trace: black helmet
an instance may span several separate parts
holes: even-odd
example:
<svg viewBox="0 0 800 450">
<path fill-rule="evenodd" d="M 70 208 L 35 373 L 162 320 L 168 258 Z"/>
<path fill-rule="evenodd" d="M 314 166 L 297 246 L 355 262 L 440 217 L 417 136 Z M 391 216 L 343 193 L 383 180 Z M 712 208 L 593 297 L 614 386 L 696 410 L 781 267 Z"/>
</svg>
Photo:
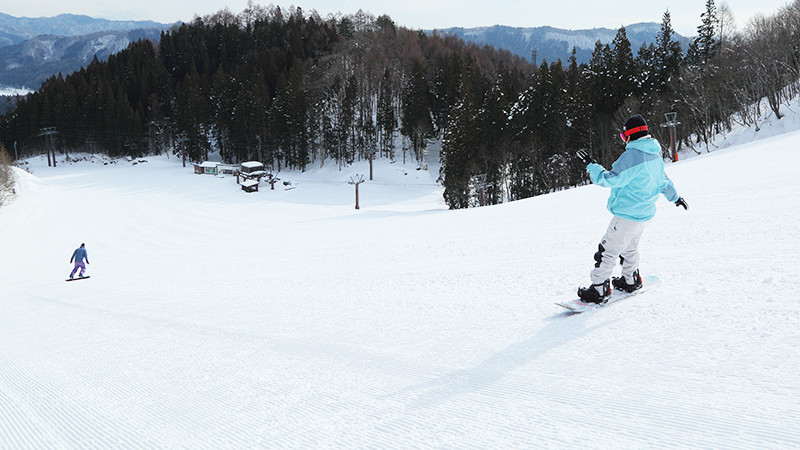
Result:
<svg viewBox="0 0 800 450">
<path fill-rule="evenodd" d="M 648 128 L 645 119 L 641 115 L 637 114 L 632 116 L 625 122 L 621 136 L 624 141 L 628 138 L 632 141 L 648 135 Z"/>
</svg>

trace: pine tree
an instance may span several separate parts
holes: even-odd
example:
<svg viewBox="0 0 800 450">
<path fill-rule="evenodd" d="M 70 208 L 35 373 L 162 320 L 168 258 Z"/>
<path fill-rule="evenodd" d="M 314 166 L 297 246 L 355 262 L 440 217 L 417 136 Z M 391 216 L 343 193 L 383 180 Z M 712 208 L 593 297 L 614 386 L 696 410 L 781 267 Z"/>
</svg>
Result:
<svg viewBox="0 0 800 450">
<path fill-rule="evenodd" d="M 478 125 L 481 132 L 481 156 L 483 167 L 480 171 L 486 174 L 486 191 L 484 197 L 484 204 L 497 204 L 503 200 L 503 187 L 507 178 L 508 150 L 507 124 L 510 106 L 506 90 L 508 84 L 504 80 L 504 75 L 500 73 L 485 98 L 483 105 L 478 115 Z"/>
<path fill-rule="evenodd" d="M 680 42 L 673 40 L 674 32 L 671 22 L 671 16 L 669 11 L 665 11 L 659 32 L 656 37 L 656 44 L 653 56 L 654 71 L 653 80 L 653 88 L 656 93 L 670 94 L 672 91 L 670 84 L 677 76 L 679 72 L 683 53 Z"/>
<path fill-rule="evenodd" d="M 687 58 L 691 64 L 703 68 L 716 56 L 718 48 L 718 41 L 716 37 L 717 33 L 718 23 L 717 9 L 713 0 L 706 0 L 706 10 L 701 14 L 701 25 L 697 27 L 698 34 L 692 42 L 689 48 Z"/>
<path fill-rule="evenodd" d="M 717 32 L 717 11 L 713 0 L 706 0 L 706 10 L 701 15 L 701 24 L 698 28 L 698 35 L 691 44 L 687 56 L 688 68 L 683 77 L 685 81 L 681 95 L 690 113 L 693 117 L 693 132 L 702 139 L 708 150 L 715 123 L 720 119 L 716 94 L 719 84 L 715 79 L 718 73 L 713 66 L 718 49 Z"/>
<path fill-rule="evenodd" d="M 450 209 L 459 209 L 468 208 L 470 203 L 470 181 L 475 172 L 475 160 L 473 151 L 479 139 L 477 124 L 477 106 L 471 81 L 465 70 L 459 88 L 460 96 L 458 102 L 452 107 L 449 122 L 443 133 L 441 158 L 440 179 L 444 187 L 444 198 Z"/>
<path fill-rule="evenodd" d="M 289 132 L 288 147 L 291 153 L 291 161 L 288 161 L 291 165 L 304 171 L 307 165 L 310 161 L 308 150 L 307 129 L 306 116 L 307 118 L 307 106 L 305 94 L 303 90 L 302 75 L 302 64 L 297 60 L 290 71 L 285 92 L 286 98 L 286 114 L 285 118 Z"/>
<path fill-rule="evenodd" d="M 530 87 L 521 93 L 509 109 L 508 122 L 506 128 L 508 146 L 509 176 L 509 193 L 512 200 L 522 199 L 536 195 L 536 167 L 539 154 L 535 143 L 536 137 L 533 131 L 535 124 L 533 117 L 535 105 L 538 101 L 537 96 L 537 85 L 532 83 Z"/>
<path fill-rule="evenodd" d="M 546 107 L 542 118 L 542 122 L 540 127 L 541 139 L 545 156 L 549 157 L 563 150 L 565 145 L 568 119 L 567 112 L 568 99 L 566 95 L 567 87 L 567 77 L 560 60 L 549 65 L 546 73 L 547 77 L 543 81 L 543 93 L 544 99 L 543 103 Z"/>
<path fill-rule="evenodd" d="M 378 130 L 381 137 L 379 143 L 381 152 L 391 156 L 393 159 L 394 147 L 394 132 L 397 122 L 395 115 L 395 111 L 393 98 L 392 73 L 387 66 L 384 71 L 381 81 L 377 109 L 377 118 L 376 116 Z"/>
<path fill-rule="evenodd" d="M 207 96 L 203 91 L 201 85 L 201 75 L 193 71 L 188 74 L 180 85 L 176 93 L 176 103 L 178 114 L 176 122 L 179 131 L 186 133 L 191 143 L 186 145 L 188 157 L 194 161 L 200 160 L 208 151 L 209 143 L 205 132 L 208 127 L 210 107 L 207 100 Z"/>
<path fill-rule="evenodd" d="M 613 121 L 613 117 L 620 101 L 616 96 L 614 89 L 614 82 L 612 74 L 613 55 L 609 45 L 603 45 L 599 40 L 596 44 L 588 69 L 586 82 L 587 86 L 586 101 L 593 106 L 590 113 L 591 125 L 589 139 L 589 148 L 597 155 L 600 162 L 607 165 L 612 162 L 613 157 L 610 153 L 610 148 L 616 127 Z"/>
<path fill-rule="evenodd" d="M 431 101 L 431 114 L 433 118 L 434 124 L 437 130 L 442 129 L 446 126 L 450 109 L 457 101 L 459 97 L 460 78 L 464 65 L 460 56 L 455 52 L 445 57 L 438 58 L 436 62 L 437 69 L 431 88 L 432 92 Z"/>
<path fill-rule="evenodd" d="M 211 103 L 213 111 L 214 129 L 214 138 L 219 149 L 223 161 L 230 161 L 232 156 L 232 120 L 235 112 L 236 90 L 236 85 L 234 81 L 227 73 L 222 66 L 219 66 L 213 77 L 211 95 Z"/>
<path fill-rule="evenodd" d="M 652 42 L 648 45 L 643 43 L 639 49 L 636 57 L 634 61 L 635 67 L 635 79 L 637 96 L 640 95 L 646 98 L 652 97 L 655 91 L 656 78 L 659 76 L 655 59 L 656 48 Z"/>
<path fill-rule="evenodd" d="M 344 85 L 339 120 L 341 139 L 348 163 L 352 163 L 355 159 L 356 139 L 356 108 L 358 99 L 357 96 L 357 87 L 355 75 L 348 76 L 347 82 Z"/>
<path fill-rule="evenodd" d="M 630 42 L 627 37 L 626 29 L 622 26 L 618 31 L 613 41 L 613 45 L 610 77 L 613 83 L 612 87 L 614 100 L 618 105 L 627 97 L 634 95 L 635 85 L 635 66 Z"/>
<path fill-rule="evenodd" d="M 389 30 L 392 34 L 396 34 L 397 28 L 395 23 L 390 16 L 384 14 L 378 17 L 375 22 L 377 27 L 382 30 Z"/>
<path fill-rule="evenodd" d="M 421 162 L 422 152 L 427 147 L 427 141 L 433 133 L 433 124 L 431 118 L 430 93 L 423 66 L 419 60 L 415 60 L 413 66 L 410 77 L 404 92 L 402 108 L 403 114 L 401 132 L 410 139 L 417 162 Z"/>
</svg>

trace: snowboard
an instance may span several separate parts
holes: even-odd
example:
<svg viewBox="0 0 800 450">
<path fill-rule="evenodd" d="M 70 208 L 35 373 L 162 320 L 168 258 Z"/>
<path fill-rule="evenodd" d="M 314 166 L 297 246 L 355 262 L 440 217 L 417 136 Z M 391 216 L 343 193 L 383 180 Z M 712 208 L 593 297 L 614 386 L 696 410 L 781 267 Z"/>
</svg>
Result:
<svg viewBox="0 0 800 450">
<path fill-rule="evenodd" d="M 89 276 L 86 276 L 82 277 L 70 278 L 66 279 L 67 282 L 71 281 L 87 279 L 91 277 Z"/>
<path fill-rule="evenodd" d="M 586 303 L 577 298 L 570 301 L 562 302 L 556 302 L 555 304 L 568 310 L 568 313 L 577 314 L 598 309 L 603 308 L 629 297 L 636 295 L 656 286 L 660 284 L 660 279 L 655 276 L 648 276 L 643 278 L 643 284 L 642 288 L 630 293 L 618 290 L 612 288 L 612 292 L 609 298 L 605 303 L 601 304 Z"/>
</svg>

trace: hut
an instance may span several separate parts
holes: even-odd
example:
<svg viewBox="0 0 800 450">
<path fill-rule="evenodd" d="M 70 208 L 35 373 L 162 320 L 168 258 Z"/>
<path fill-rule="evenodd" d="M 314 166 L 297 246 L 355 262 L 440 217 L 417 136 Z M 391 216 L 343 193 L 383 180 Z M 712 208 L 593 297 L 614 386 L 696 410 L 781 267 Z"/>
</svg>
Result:
<svg viewBox="0 0 800 450">
<path fill-rule="evenodd" d="M 240 167 L 239 165 L 229 164 L 220 164 L 218 167 L 218 171 L 220 174 L 227 175 L 234 175 L 239 172 L 241 168 Z"/>
<path fill-rule="evenodd" d="M 196 174 L 206 174 L 217 175 L 220 173 L 218 168 L 220 164 L 219 162 L 204 161 L 203 163 L 194 165 L 194 170 Z"/>
<path fill-rule="evenodd" d="M 254 179 L 246 179 L 248 180 L 244 180 L 241 184 L 241 189 L 246 192 L 257 192 L 258 190 L 259 181 Z"/>
<path fill-rule="evenodd" d="M 241 167 L 240 172 L 248 177 L 259 177 L 265 175 L 266 173 L 264 166 L 261 162 L 255 161 L 249 161 L 247 162 L 241 163 Z"/>
</svg>

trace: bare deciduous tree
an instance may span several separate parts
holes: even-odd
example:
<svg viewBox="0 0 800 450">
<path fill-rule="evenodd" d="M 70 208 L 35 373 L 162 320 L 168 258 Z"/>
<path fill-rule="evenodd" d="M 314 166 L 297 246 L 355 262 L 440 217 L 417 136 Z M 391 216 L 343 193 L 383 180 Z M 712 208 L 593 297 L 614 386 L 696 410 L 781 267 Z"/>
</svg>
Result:
<svg viewBox="0 0 800 450">
<path fill-rule="evenodd" d="M 2 206 L 5 202 L 14 192 L 15 177 L 10 165 L 11 159 L 1 141 L 0 144 L 0 206 Z"/>
</svg>

